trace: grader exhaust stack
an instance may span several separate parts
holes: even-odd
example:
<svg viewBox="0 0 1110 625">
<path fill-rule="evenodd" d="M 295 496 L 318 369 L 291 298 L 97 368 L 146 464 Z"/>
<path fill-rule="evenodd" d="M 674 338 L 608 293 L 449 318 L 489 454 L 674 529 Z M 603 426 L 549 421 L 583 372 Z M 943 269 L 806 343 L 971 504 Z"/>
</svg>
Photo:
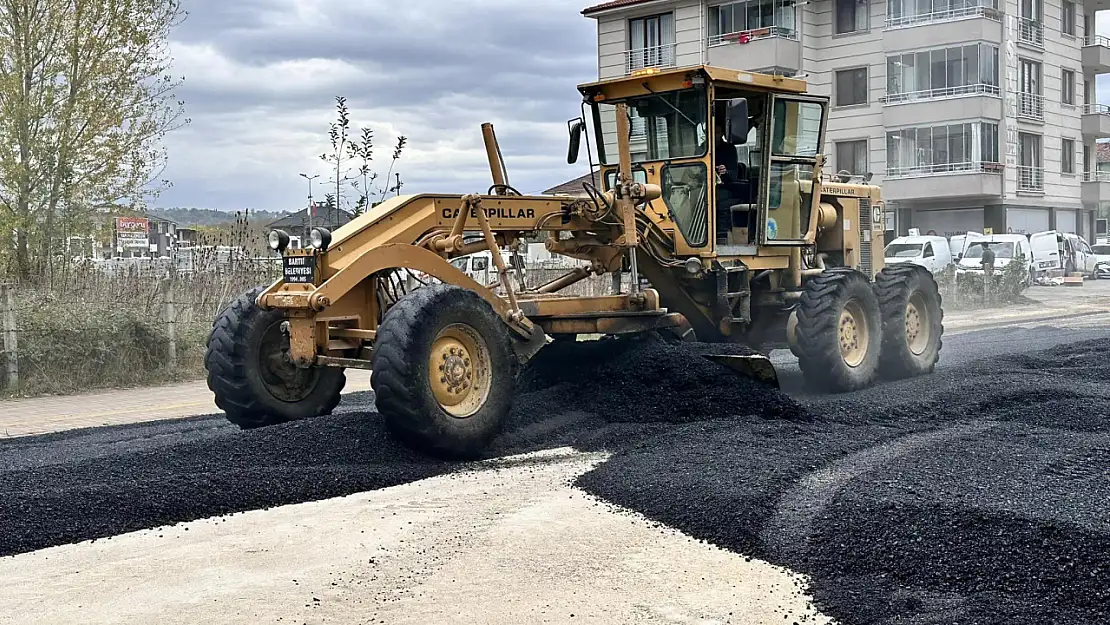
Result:
<svg viewBox="0 0 1110 625">
<path fill-rule="evenodd" d="M 707 357 L 740 374 L 777 387 L 779 378 L 766 352 L 786 347 L 796 356 L 808 386 L 828 392 L 854 391 L 879 380 L 929 374 L 937 363 L 943 329 L 938 287 L 927 269 L 913 265 L 882 266 L 884 215 L 878 186 L 821 179 L 828 97 L 805 94 L 804 80 L 699 66 L 638 70 L 635 75 L 578 86 L 592 125 L 600 182 L 585 182 L 579 195 L 523 195 L 511 186 L 492 125 L 481 128 L 494 186 L 485 194 L 421 194 L 390 198 L 331 233 L 321 226 L 304 236 L 314 247 L 292 250 L 289 233 L 271 231 L 269 243 L 282 256 L 283 278 L 245 294 L 215 320 L 205 360 L 216 402 L 231 421 L 246 429 L 329 414 L 339 402 L 346 367 L 369 369 L 378 413 L 389 430 L 410 446 L 441 457 L 480 457 L 509 414 L 517 373 L 549 340 L 656 332 L 684 340 L 743 344 L 760 354 L 738 355 L 727 349 Z M 541 239 L 550 254 L 568 259 L 566 273 L 533 287 L 510 282 L 501 250 Z M 598 295 L 569 294 L 569 288 L 584 280 L 624 271 L 633 278 L 627 292 Z M 487 252 L 499 279 L 480 283 L 460 269 Z M 570 124 L 569 162 L 575 161 L 585 116 Z"/>
</svg>

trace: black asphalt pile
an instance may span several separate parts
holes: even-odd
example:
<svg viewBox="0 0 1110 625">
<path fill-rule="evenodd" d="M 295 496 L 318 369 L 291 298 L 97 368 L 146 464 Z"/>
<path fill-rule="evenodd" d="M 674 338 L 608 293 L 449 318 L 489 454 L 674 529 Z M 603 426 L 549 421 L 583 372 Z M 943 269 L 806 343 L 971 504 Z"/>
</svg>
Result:
<svg viewBox="0 0 1110 625">
<path fill-rule="evenodd" d="M 449 471 L 452 465 L 426 458 L 395 442 L 382 428 L 378 419 L 361 414 L 347 414 L 242 432 L 221 418 L 209 420 L 209 433 L 202 437 L 176 435 L 177 427 L 198 427 L 196 422 L 185 424 L 170 422 L 152 427 L 108 428 L 97 430 L 99 439 L 85 441 L 103 450 L 98 456 L 67 462 L 64 458 L 50 457 L 51 447 L 44 448 L 32 438 L 0 442 L 0 455 L 8 459 L 0 474 L 0 556 L 212 516 L 333 497 L 405 483 Z"/>
<path fill-rule="evenodd" d="M 741 375 L 701 355 L 711 353 L 752 354 L 751 350 L 744 346 L 669 342 L 651 334 L 647 336 L 552 344 L 541 350 L 520 375 L 516 402 L 519 412 L 550 412 L 552 408 L 590 412 L 609 422 L 660 422 L 683 423 L 751 415 L 775 419 L 805 420 L 809 417 L 803 408 L 787 395 L 767 385 Z M 550 401 L 558 396 L 562 401 L 553 407 Z"/>
<path fill-rule="evenodd" d="M 1110 490 L 1110 362 L 1108 341 L 1093 341 L 1020 356 L 996 356 L 921 378 L 891 383 L 850 395 L 802 398 L 800 403 L 820 417 L 816 421 L 722 420 L 673 426 L 623 450 L 576 482 L 588 492 L 708 542 L 807 573 L 818 608 L 844 623 L 937 623 L 1078 624 L 1110 621 Z"/>
</svg>

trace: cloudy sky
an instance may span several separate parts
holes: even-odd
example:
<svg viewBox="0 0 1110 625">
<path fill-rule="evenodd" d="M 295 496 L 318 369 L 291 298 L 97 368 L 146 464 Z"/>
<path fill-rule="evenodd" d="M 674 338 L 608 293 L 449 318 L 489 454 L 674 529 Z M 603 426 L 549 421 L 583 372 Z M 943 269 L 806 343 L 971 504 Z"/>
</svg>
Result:
<svg viewBox="0 0 1110 625">
<path fill-rule="evenodd" d="M 576 85 L 596 78 L 595 22 L 578 13 L 587 3 L 564 0 L 468 0 L 460 3 L 437 0 L 186 0 L 189 16 L 173 36 L 174 73 L 186 77 L 180 94 L 192 123 L 167 138 L 170 160 L 166 175 L 175 185 L 156 202 L 163 207 L 288 210 L 303 207 L 308 185 L 298 173 L 320 174 L 314 194 L 322 200 L 318 184 L 328 176 L 327 166 L 317 156 L 328 149 L 328 124 L 334 120 L 334 96 L 347 96 L 353 124 L 375 129 L 375 169 L 385 174 L 397 135 L 409 136 L 409 145 L 398 164 L 405 191 L 484 192 L 491 182 L 479 131 L 481 122 L 493 122 L 509 169 L 510 182 L 524 193 L 537 192 L 586 172 L 586 164 L 566 165 L 566 120 L 580 114 Z"/>
</svg>

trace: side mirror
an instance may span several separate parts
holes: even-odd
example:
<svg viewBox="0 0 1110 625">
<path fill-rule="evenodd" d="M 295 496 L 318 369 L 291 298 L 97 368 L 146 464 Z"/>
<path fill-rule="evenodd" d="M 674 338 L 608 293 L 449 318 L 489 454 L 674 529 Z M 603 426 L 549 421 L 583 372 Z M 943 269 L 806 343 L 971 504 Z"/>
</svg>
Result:
<svg viewBox="0 0 1110 625">
<path fill-rule="evenodd" d="M 568 121 L 569 144 L 568 148 L 567 161 L 568 164 L 573 164 L 577 162 L 580 151 L 581 138 L 584 128 L 584 124 L 581 118 L 576 118 Z"/>
<path fill-rule="evenodd" d="M 732 145 L 742 145 L 746 144 L 750 128 L 750 123 L 748 113 L 748 103 L 746 98 L 734 98 L 727 101 L 725 125 L 725 138 Z"/>
</svg>

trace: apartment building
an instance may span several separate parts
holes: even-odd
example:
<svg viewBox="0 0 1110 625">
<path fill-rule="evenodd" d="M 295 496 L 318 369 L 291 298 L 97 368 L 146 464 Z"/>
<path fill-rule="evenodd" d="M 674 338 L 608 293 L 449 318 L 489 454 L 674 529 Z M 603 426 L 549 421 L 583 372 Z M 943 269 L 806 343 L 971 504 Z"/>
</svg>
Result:
<svg viewBox="0 0 1110 625">
<path fill-rule="evenodd" d="M 597 21 L 599 79 L 618 77 L 642 68 L 703 64 L 805 77 L 811 91 L 831 97 L 826 150 L 830 172 L 873 173 L 887 200 L 887 229 L 904 235 L 910 227 L 943 235 L 979 231 L 1027 233 L 1054 228 L 1092 237 L 1096 208 L 1110 205 L 1110 175 L 1096 167 L 1096 139 L 1110 137 L 1110 107 L 1096 103 L 1095 76 L 1110 71 L 1110 39 L 1094 34 L 1095 11 L 1110 8 L 1110 0 L 752 0 L 733 2 L 711 0 L 614 0 L 585 9 L 582 14 Z"/>
</svg>

